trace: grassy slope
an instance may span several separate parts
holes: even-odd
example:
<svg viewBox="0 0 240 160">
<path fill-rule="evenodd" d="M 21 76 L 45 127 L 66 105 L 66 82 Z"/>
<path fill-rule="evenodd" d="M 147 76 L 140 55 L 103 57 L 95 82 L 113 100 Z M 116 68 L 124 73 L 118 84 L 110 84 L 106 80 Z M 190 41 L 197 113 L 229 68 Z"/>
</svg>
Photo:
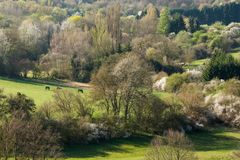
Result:
<svg viewBox="0 0 240 160">
<path fill-rule="evenodd" d="M 98 144 L 84 145 L 67 147 L 65 151 L 66 156 L 70 159 L 87 160 L 137 160 L 142 159 L 148 148 L 151 138 L 152 137 L 143 136 L 141 137 L 136 137 L 129 139 L 123 139 L 111 140 L 111 141 Z M 201 160 L 217 160 L 221 157 L 226 156 L 232 153 L 240 144 L 240 132 L 235 130 L 223 129 L 216 129 L 212 131 L 195 133 L 190 136 L 195 145 L 197 153 Z M 21 92 L 33 98 L 36 102 L 36 104 L 40 104 L 51 99 L 53 94 L 53 91 L 45 91 L 45 84 L 37 83 L 32 82 L 28 81 L 12 80 L 0 78 L 0 88 L 4 88 L 6 93 L 12 93 Z M 159 96 L 165 100 L 172 100 L 172 95 L 167 93 L 159 92 L 154 93 Z M 77 92 L 76 89 L 68 88 L 63 88 L 72 91 Z M 54 90 L 57 86 L 50 85 L 52 90 Z M 224 160 L 229 160 L 225 158 Z"/>
</svg>

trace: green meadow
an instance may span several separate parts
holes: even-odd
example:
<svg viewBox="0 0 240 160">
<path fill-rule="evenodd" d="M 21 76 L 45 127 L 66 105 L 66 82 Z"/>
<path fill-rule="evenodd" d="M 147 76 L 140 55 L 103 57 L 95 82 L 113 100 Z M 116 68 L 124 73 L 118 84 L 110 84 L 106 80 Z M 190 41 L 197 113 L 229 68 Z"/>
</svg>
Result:
<svg viewBox="0 0 240 160">
<path fill-rule="evenodd" d="M 5 94 L 15 94 L 18 92 L 22 93 L 35 100 L 36 105 L 40 105 L 47 101 L 51 100 L 52 97 L 58 86 L 53 84 L 47 84 L 35 82 L 31 80 L 24 80 L 14 79 L 2 78 L 1 76 L 0 81 L 0 89 L 3 89 Z M 64 87 L 60 87 L 63 89 L 75 92 L 77 92 L 77 90 L 76 88 Z M 45 87 L 48 86 L 52 89 L 49 91 L 45 90 Z"/>
</svg>

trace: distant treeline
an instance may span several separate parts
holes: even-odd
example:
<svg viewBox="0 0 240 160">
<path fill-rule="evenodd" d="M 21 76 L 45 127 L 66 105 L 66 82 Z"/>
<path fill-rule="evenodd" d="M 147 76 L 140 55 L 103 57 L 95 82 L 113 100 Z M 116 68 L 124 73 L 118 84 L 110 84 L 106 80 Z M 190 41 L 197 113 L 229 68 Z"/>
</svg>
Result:
<svg viewBox="0 0 240 160">
<path fill-rule="evenodd" d="M 240 22 L 240 4 L 235 2 L 231 3 L 229 3 L 224 5 L 211 7 L 205 7 L 202 9 L 201 10 L 196 8 L 188 9 L 177 9 L 171 10 L 171 14 L 173 15 L 178 13 L 179 14 L 188 17 L 192 17 L 197 19 L 200 24 L 212 24 L 218 21 L 223 23 L 227 25 L 228 24 L 232 22 Z"/>
</svg>

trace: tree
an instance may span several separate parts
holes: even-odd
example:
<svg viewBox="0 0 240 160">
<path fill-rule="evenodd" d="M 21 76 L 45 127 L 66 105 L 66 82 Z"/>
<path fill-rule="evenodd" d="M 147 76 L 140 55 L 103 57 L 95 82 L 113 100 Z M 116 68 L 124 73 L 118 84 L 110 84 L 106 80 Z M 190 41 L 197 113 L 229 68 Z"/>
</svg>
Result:
<svg viewBox="0 0 240 160">
<path fill-rule="evenodd" d="M 234 42 L 227 37 L 225 36 L 216 36 L 210 43 L 210 45 L 209 43 L 210 48 L 214 50 L 215 49 L 221 49 L 226 52 L 229 52 L 231 49 L 233 43 Z"/>
<path fill-rule="evenodd" d="M 15 29 L 11 29 L 5 30 L 7 29 L 1 29 L 0 32 L 0 42 L 1 40 L 0 49 L 0 65 L 1 67 L 0 74 L 14 77 L 19 76 L 19 73 L 27 68 L 28 67 L 23 66 L 22 63 L 24 61 L 28 61 L 27 53 L 26 52 L 23 47 L 21 41 L 20 43 L 19 38 L 16 30 Z"/>
<path fill-rule="evenodd" d="M 54 69 L 64 78 L 71 78 L 76 81 L 79 81 L 88 82 L 90 78 L 90 74 L 93 68 L 92 61 L 92 56 L 91 37 L 90 33 L 86 31 L 82 31 L 81 29 L 77 28 L 70 30 L 65 30 L 61 32 L 57 33 L 54 34 L 51 43 L 51 52 L 47 55 L 42 58 L 42 66 L 47 68 Z"/>
<path fill-rule="evenodd" d="M 183 30 L 185 30 L 185 25 L 183 17 L 179 14 L 176 14 L 172 15 L 172 17 L 170 21 L 169 31 L 172 32 L 177 33 Z"/>
<path fill-rule="evenodd" d="M 52 98 L 54 98 L 52 106 L 55 106 L 55 111 L 64 115 L 69 115 L 74 118 L 78 118 L 91 117 L 93 111 L 92 110 L 88 105 L 89 104 L 87 100 L 84 96 L 80 96 L 79 94 L 75 94 L 71 92 L 63 90 L 64 91 L 56 91 Z"/>
<path fill-rule="evenodd" d="M 192 33 L 196 31 L 200 28 L 199 22 L 198 22 L 197 18 L 189 17 L 188 17 L 184 19 L 185 23 L 185 27 L 187 30 L 187 31 Z"/>
<path fill-rule="evenodd" d="M 182 133 L 169 130 L 167 133 L 166 137 L 162 138 L 160 137 L 156 137 L 152 142 L 152 146 L 149 152 L 146 154 L 145 159 L 146 160 L 196 160 L 197 158 L 194 154 L 193 150 L 193 146 L 190 140 Z"/>
<path fill-rule="evenodd" d="M 11 114 L 13 115 L 18 112 L 24 113 L 28 118 L 34 110 L 35 109 L 35 105 L 34 101 L 30 98 L 29 98 L 25 95 L 20 93 L 16 93 L 18 94 L 14 96 L 12 95 L 10 95 L 6 100 L 7 105 L 4 107 L 6 107 L 5 109 L 5 113 L 7 114 Z"/>
<path fill-rule="evenodd" d="M 239 77 L 239 65 L 234 59 L 232 56 L 227 54 L 220 50 L 216 50 L 215 53 L 208 64 L 207 65 L 203 73 L 203 78 L 206 80 L 210 80 L 214 78 L 224 79 L 225 80 L 235 77 Z"/>
<path fill-rule="evenodd" d="M 158 25 L 157 33 L 167 35 L 169 33 L 170 29 L 170 12 L 168 8 L 164 8 L 161 10 L 160 17 Z"/>
<path fill-rule="evenodd" d="M 52 15 L 55 20 L 55 21 L 60 22 L 66 18 L 67 16 L 67 10 L 59 8 L 60 7 L 54 7 L 54 9 L 52 11 Z"/>
<path fill-rule="evenodd" d="M 121 50 L 120 46 L 121 38 L 120 19 L 121 15 L 121 7 L 120 3 L 118 3 L 113 6 L 112 6 L 108 9 L 107 16 L 107 20 L 108 32 L 110 33 L 112 40 L 112 44 L 115 51 L 119 51 Z"/>
<path fill-rule="evenodd" d="M 157 23 L 158 17 L 158 11 L 154 5 L 150 3 L 147 7 L 147 13 L 140 21 L 138 28 L 138 32 L 140 35 L 141 36 L 148 34 L 155 34 L 156 32 Z"/>
<path fill-rule="evenodd" d="M 177 96 L 178 96 L 179 100 L 181 101 L 183 110 L 186 115 L 190 118 L 195 121 L 197 121 L 203 117 L 206 112 L 204 112 L 204 95 L 202 91 L 203 89 L 201 86 L 194 83 L 190 83 L 188 84 L 183 84 Z"/>
<path fill-rule="evenodd" d="M 96 16 L 95 21 L 95 26 L 90 32 L 92 38 L 95 57 L 98 58 L 103 58 L 101 57 L 109 56 L 113 51 L 112 39 L 110 35 L 107 27 L 107 23 L 106 20 L 103 15 L 99 12 Z"/>
<path fill-rule="evenodd" d="M 15 118 L 3 121 L 0 127 L 0 157 L 7 159 L 13 157 L 15 160 L 19 158 L 40 159 L 55 158 L 59 158 L 61 155 L 61 148 L 59 144 L 59 138 L 58 134 L 54 133 L 49 129 L 44 129 L 42 125 L 36 120 L 27 121 L 22 117 L 26 117 L 24 115 L 21 117 Z"/>
<path fill-rule="evenodd" d="M 116 58 L 110 62 L 102 66 L 97 73 L 93 76 L 92 80 L 93 88 L 93 94 L 96 99 L 101 101 L 106 109 L 108 115 L 112 115 L 119 119 L 122 111 L 126 123 L 130 119 L 132 110 L 139 105 L 143 105 L 144 101 L 149 93 L 151 93 L 151 81 L 149 73 L 149 68 L 147 64 L 141 59 L 137 56 L 133 54 L 128 54 L 123 56 L 118 59 Z"/>
<path fill-rule="evenodd" d="M 29 55 L 29 59 L 33 60 L 37 60 L 41 54 L 46 53 L 48 48 L 48 35 L 45 29 L 44 31 L 42 25 L 38 21 L 30 19 L 28 19 L 23 21 L 18 29 L 19 35 L 20 40 L 26 50 L 30 56 Z"/>
</svg>

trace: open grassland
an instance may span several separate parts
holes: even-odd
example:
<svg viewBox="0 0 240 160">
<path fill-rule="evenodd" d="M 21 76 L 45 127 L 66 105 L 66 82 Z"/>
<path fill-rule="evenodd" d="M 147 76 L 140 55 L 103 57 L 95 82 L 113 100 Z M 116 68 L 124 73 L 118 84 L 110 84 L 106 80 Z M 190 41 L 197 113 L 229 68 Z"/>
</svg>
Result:
<svg viewBox="0 0 240 160">
<path fill-rule="evenodd" d="M 149 148 L 149 145 L 152 138 L 151 136 L 145 136 L 137 136 L 127 139 L 118 139 L 100 143 L 96 144 L 90 144 L 74 146 L 65 147 L 64 153 L 68 159 L 81 160 L 139 160 L 143 159 L 145 154 Z M 207 131 L 196 132 L 189 135 L 195 146 L 196 152 L 200 159 L 201 160 L 231 160 L 230 155 L 231 154 L 240 147 L 240 131 L 232 129 L 224 128 L 217 129 L 210 129 Z M 10 79 L 0 78 L 0 88 L 4 89 L 5 93 L 14 94 L 18 92 L 21 92 L 34 99 L 37 105 L 39 105 L 51 99 L 53 94 L 56 89 L 57 85 L 47 85 L 51 87 L 51 91 L 46 91 L 45 88 L 46 84 L 23 80 Z M 162 98 L 162 100 L 169 101 L 173 99 L 173 95 L 169 93 L 159 92 L 154 91 L 154 94 Z M 63 87 L 64 89 L 78 93 L 76 88 Z"/>
</svg>

